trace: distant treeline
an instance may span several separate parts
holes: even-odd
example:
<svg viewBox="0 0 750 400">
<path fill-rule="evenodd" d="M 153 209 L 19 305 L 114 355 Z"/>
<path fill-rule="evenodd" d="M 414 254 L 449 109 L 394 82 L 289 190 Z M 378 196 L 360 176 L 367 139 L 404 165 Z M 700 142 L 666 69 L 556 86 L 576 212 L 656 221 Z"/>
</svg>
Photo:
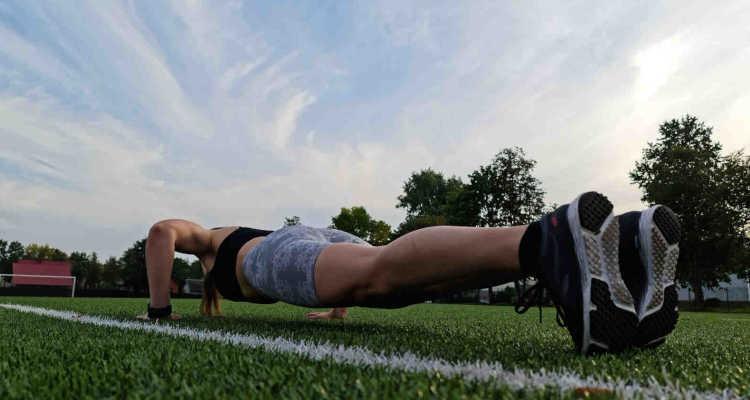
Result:
<svg viewBox="0 0 750 400">
<path fill-rule="evenodd" d="M 733 273 L 745 277 L 750 276 L 750 158 L 741 150 L 722 155 L 722 145 L 714 140 L 712 129 L 692 115 L 660 124 L 658 139 L 644 148 L 641 158 L 629 173 L 630 180 L 643 191 L 642 200 L 648 204 L 664 204 L 672 208 L 680 218 L 683 229 L 677 279 L 696 288 L 716 285 Z M 403 193 L 397 197 L 396 207 L 406 210 L 405 220 L 395 227 L 373 217 L 362 206 L 342 207 L 339 213 L 331 218 L 331 227 L 349 232 L 377 245 L 383 245 L 413 230 L 436 225 L 488 226 L 504 226 L 528 224 L 556 207 L 555 203 L 545 204 L 542 183 L 533 173 L 537 162 L 527 156 L 522 147 L 503 148 L 485 165 L 481 165 L 465 179 L 428 168 L 412 173 L 403 184 Z M 146 239 L 139 239 L 118 258 L 112 257 L 102 262 L 95 253 L 73 252 L 69 254 L 46 244 L 29 244 L 25 246 L 16 241 L 8 242 L 0 239 L 0 273 L 10 273 L 12 263 L 19 259 L 69 260 L 80 289 L 123 289 L 136 293 L 145 293 L 147 289 L 145 254 Z M 172 276 L 180 288 L 188 278 L 203 278 L 200 262 L 189 263 L 181 258 L 175 258 Z M 282 221 L 288 225 L 301 223 L 299 216 L 289 216 Z M 579 191 L 591 189 L 585 182 L 580 182 Z"/>
</svg>

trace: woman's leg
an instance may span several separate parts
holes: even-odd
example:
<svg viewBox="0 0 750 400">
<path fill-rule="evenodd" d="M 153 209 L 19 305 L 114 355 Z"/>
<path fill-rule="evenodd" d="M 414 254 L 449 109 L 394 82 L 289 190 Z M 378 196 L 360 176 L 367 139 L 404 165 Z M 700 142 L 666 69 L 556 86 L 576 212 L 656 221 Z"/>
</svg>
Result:
<svg viewBox="0 0 750 400">
<path fill-rule="evenodd" d="M 520 278 L 518 247 L 526 227 L 488 228 L 438 226 L 413 231 L 386 245 L 375 247 L 349 243 L 334 243 L 324 249 L 317 258 L 315 270 L 315 285 L 318 299 L 322 305 L 350 306 L 399 307 L 422 301 L 432 295 L 470 288 L 488 287 Z"/>
</svg>

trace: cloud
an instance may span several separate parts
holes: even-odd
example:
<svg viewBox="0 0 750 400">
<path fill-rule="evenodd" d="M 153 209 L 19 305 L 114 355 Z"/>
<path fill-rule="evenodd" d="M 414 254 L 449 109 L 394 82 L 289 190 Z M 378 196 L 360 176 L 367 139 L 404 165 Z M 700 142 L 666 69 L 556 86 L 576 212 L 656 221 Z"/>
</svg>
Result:
<svg viewBox="0 0 750 400">
<path fill-rule="evenodd" d="M 140 87 L 133 92 L 139 102 L 146 107 L 158 111 L 151 114 L 157 122 L 160 128 L 173 134 L 189 133 L 201 137 L 210 137 L 214 135 L 212 124 L 204 118 L 198 107 L 186 94 L 161 53 L 159 48 L 150 37 L 150 31 L 135 14 L 134 12 L 119 4 L 94 1 L 90 3 L 95 11 L 95 15 L 102 25 L 109 28 L 107 33 L 111 35 L 115 46 L 116 57 L 129 59 L 128 66 L 128 78 Z"/>
<path fill-rule="evenodd" d="M 10 1 L 0 17 L 0 224 L 8 238 L 47 242 L 79 250 L 98 250 L 107 255 L 117 255 L 159 218 L 190 218 L 210 226 L 234 224 L 274 228 L 288 215 L 300 215 L 306 224 L 326 225 L 341 206 L 364 205 L 375 216 L 397 225 L 404 213 L 393 206 L 410 172 L 429 167 L 464 177 L 504 147 L 521 146 L 534 158 L 550 202 L 564 203 L 583 190 L 599 189 L 611 196 L 619 211 L 641 207 L 639 191 L 628 182 L 627 173 L 662 121 L 692 112 L 716 128 L 717 137 L 729 151 L 750 144 L 750 125 L 747 120 L 750 50 L 744 21 L 750 18 L 750 10 L 740 2 L 726 2 L 709 8 L 687 4 L 678 9 L 622 3 L 546 5 L 476 2 L 469 7 L 448 4 L 416 6 L 398 2 L 318 6 L 246 3 L 162 2 L 85 2 L 76 7 Z"/>
<path fill-rule="evenodd" d="M 0 51 L 3 55 L 3 60 L 11 60 L 32 71 L 39 76 L 49 79 L 64 80 L 69 78 L 66 68 L 55 58 L 51 57 L 32 43 L 29 42 L 14 32 L 0 25 L 0 43 L 4 43 L 0 47 Z"/>
<path fill-rule="evenodd" d="M 639 70 L 639 75 L 636 85 L 635 94 L 637 101 L 641 102 L 647 100 L 662 87 L 677 70 L 684 60 L 684 57 L 688 50 L 687 45 L 682 38 L 680 34 L 676 34 L 637 52 L 634 58 L 634 64 Z"/>
<path fill-rule="evenodd" d="M 736 91 L 750 89 L 749 75 L 738 72 L 747 61 L 748 36 L 741 34 L 740 16 L 748 14 L 749 9 L 736 4 L 711 9 L 711 18 L 702 18 L 703 7 L 686 7 L 679 9 L 646 8 L 624 5 L 546 7 L 497 5 L 478 5 L 456 13 L 451 20 L 453 34 L 442 49 L 448 67 L 436 71 L 431 86 L 408 99 L 395 119 L 403 122 L 399 134 L 432 138 L 431 150 L 439 156 L 438 169 L 462 175 L 488 162 L 499 149 L 518 145 L 525 148 L 529 156 L 539 161 L 536 172 L 542 178 L 548 201 L 567 202 L 582 190 L 595 189 L 609 193 L 619 211 L 643 207 L 638 189 L 630 184 L 627 174 L 647 142 L 655 139 L 661 122 L 692 112 L 717 128 L 717 139 L 725 143 L 747 142 L 750 132 L 734 109 L 743 95 Z"/>
<path fill-rule="evenodd" d="M 32 100 L 26 98 L 3 95 L 0 99 L 0 117 L 4 122 L 2 131 L 5 146 L 0 156 L 26 173 L 21 176 L 0 171 L 4 184 L 0 192 L 4 211 L 22 211 L 32 209 L 48 213 L 62 213 L 84 219 L 93 218 L 108 224 L 127 224 L 134 215 L 142 214 L 143 202 L 150 192 L 164 184 L 146 171 L 164 161 L 161 150 L 142 140 L 139 134 L 120 122 L 105 115 L 93 116 L 84 119 L 68 113 L 52 99 L 39 97 Z M 35 180 L 36 175 L 59 181 L 59 185 L 50 185 L 48 181 Z"/>
<path fill-rule="evenodd" d="M 290 138 L 295 131 L 297 126 L 297 122 L 300 115 L 306 107 L 312 104 L 316 99 L 305 91 L 298 93 L 288 100 L 284 106 L 278 110 L 275 120 L 275 128 L 273 134 L 272 143 L 276 146 L 281 148 L 286 147 Z"/>
</svg>

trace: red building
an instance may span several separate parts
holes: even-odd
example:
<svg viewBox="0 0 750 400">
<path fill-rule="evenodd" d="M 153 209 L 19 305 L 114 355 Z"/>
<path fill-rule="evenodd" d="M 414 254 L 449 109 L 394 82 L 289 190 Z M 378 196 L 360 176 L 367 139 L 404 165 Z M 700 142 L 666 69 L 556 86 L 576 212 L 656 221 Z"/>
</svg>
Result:
<svg viewBox="0 0 750 400">
<path fill-rule="evenodd" d="M 71 265 L 69 261 L 54 261 L 20 260 L 12 265 L 14 275 L 11 280 L 13 286 L 25 285 L 28 286 L 55 286 L 72 287 L 73 281 L 71 271 Z M 171 294 L 176 295 L 181 292 L 178 283 L 173 279 L 170 280 L 170 290 Z M 62 278 L 54 278 L 58 276 Z"/>
<path fill-rule="evenodd" d="M 56 276 L 65 277 L 71 277 L 71 266 L 69 261 L 48 261 L 26 260 L 20 260 L 12 265 L 14 275 L 29 275 L 46 276 L 43 277 L 13 276 L 11 281 L 13 285 L 30 285 L 53 286 L 73 286 L 73 279 L 52 278 Z"/>
</svg>

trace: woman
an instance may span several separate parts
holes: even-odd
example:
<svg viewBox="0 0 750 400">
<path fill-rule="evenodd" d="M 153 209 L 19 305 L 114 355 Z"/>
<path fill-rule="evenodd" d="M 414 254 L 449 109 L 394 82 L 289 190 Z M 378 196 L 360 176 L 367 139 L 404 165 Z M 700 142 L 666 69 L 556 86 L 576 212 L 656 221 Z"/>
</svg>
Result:
<svg viewBox="0 0 750 400">
<path fill-rule="evenodd" d="M 549 292 L 579 351 L 585 354 L 595 351 L 618 351 L 633 345 L 659 343 L 674 327 L 676 312 L 671 302 L 670 283 L 673 288 L 675 256 L 678 238 L 663 232 L 679 230 L 676 218 L 666 207 L 656 206 L 641 213 L 629 214 L 637 223 L 628 223 L 630 231 L 621 231 L 619 220 L 611 214 L 612 205 L 607 198 L 597 192 L 587 192 L 530 225 L 500 228 L 437 226 L 411 232 L 384 246 L 372 246 L 361 239 L 342 231 L 294 225 L 271 231 L 240 227 L 227 227 L 208 230 L 190 221 L 166 220 L 154 224 L 149 232 L 146 248 L 146 259 L 151 300 L 146 318 L 174 318 L 169 301 L 169 287 L 174 251 L 193 254 L 201 260 L 206 276 L 201 311 L 205 316 L 220 312 L 218 292 L 227 299 L 260 303 L 280 301 L 310 307 L 332 306 L 331 311 L 307 314 L 309 318 L 342 318 L 349 306 L 392 308 L 413 304 L 435 296 L 467 289 L 489 287 L 532 275 L 539 283 L 526 294 L 518 311 L 524 312 L 534 300 L 542 302 L 540 287 Z M 636 237 L 643 241 L 669 240 L 664 247 L 648 242 L 637 248 L 621 244 L 620 235 L 626 244 Z M 619 259 L 629 260 L 628 265 L 620 265 Z"/>
</svg>

